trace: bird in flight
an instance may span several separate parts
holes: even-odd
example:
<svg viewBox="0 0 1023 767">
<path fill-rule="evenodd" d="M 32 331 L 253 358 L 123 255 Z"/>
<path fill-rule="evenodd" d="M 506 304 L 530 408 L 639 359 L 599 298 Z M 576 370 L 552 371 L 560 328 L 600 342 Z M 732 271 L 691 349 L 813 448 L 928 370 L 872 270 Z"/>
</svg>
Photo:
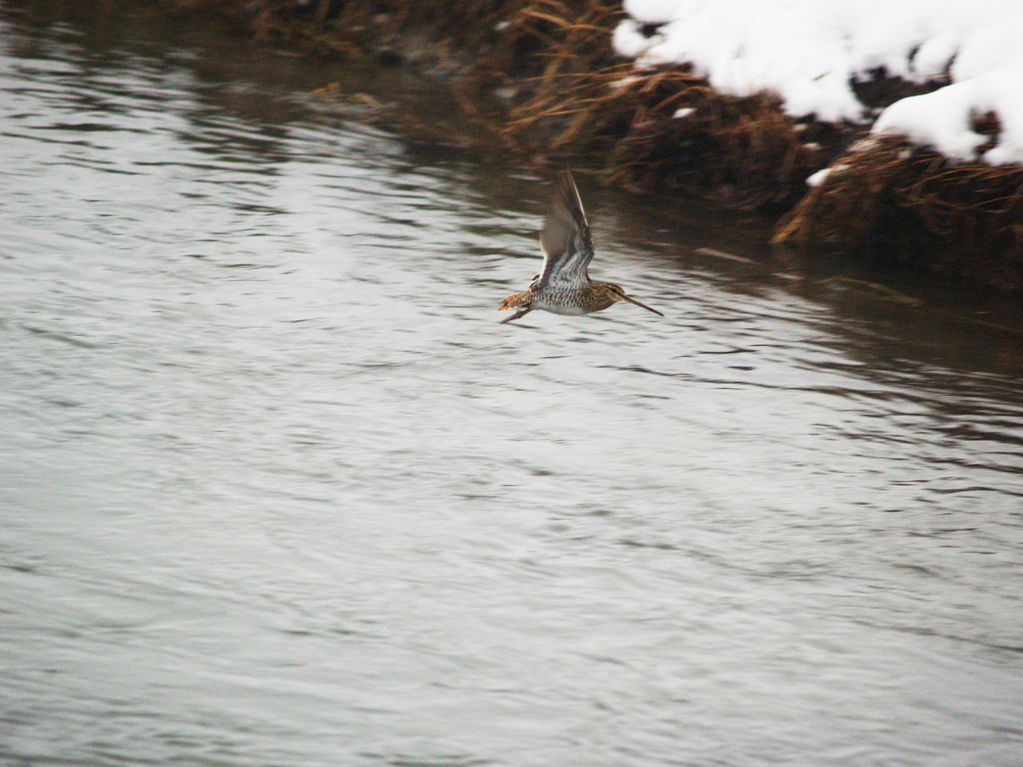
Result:
<svg viewBox="0 0 1023 767">
<path fill-rule="evenodd" d="M 628 301 L 658 315 L 664 314 L 627 295 L 621 286 L 613 283 L 592 281 L 588 273 L 588 266 L 594 254 L 589 226 L 578 190 L 570 171 L 564 170 L 558 176 L 556 189 L 549 206 L 540 237 L 540 244 L 544 254 L 543 272 L 534 276 L 526 290 L 508 295 L 500 305 L 501 310 L 518 309 L 514 314 L 503 320 L 501 324 L 517 320 L 533 310 L 542 310 L 563 315 L 581 315 L 603 310 L 619 301 Z"/>
</svg>

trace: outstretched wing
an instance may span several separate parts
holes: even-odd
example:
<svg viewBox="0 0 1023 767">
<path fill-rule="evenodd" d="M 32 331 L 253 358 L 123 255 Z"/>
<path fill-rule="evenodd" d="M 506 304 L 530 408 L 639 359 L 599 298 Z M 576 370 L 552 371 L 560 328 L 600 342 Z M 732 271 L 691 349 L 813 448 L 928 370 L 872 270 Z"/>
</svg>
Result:
<svg viewBox="0 0 1023 767">
<path fill-rule="evenodd" d="M 541 287 L 550 283 L 585 284 L 589 281 L 587 267 L 593 256 L 593 249 L 589 227 L 578 190 L 570 171 L 566 170 L 559 173 L 556 189 L 549 206 L 540 237 L 540 243 L 545 255 L 544 267 L 535 287 Z"/>
</svg>

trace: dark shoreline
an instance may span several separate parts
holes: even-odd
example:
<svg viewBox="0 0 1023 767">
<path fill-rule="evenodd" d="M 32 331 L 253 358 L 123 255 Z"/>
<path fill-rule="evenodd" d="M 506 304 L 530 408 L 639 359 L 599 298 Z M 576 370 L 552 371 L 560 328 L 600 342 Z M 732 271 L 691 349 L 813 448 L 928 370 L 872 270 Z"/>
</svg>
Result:
<svg viewBox="0 0 1023 767">
<path fill-rule="evenodd" d="M 631 190 L 701 197 L 727 207 L 761 210 L 778 220 L 774 245 L 802 251 L 824 251 L 936 273 L 950 282 L 980 283 L 1008 293 L 1023 290 L 1023 167 L 955 164 L 930 149 L 895 140 L 866 140 L 868 126 L 794 120 L 783 113 L 779 100 L 768 94 L 745 98 L 722 95 L 684 67 L 642 71 L 614 56 L 610 32 L 623 16 L 619 0 L 441 2 L 430 0 L 409 4 L 361 0 L 163 0 L 180 13 L 217 12 L 247 26 L 254 38 L 302 52 L 409 69 L 449 87 L 452 102 L 475 133 L 532 163 L 553 166 L 570 164 L 595 171 L 603 182 Z M 876 72 L 872 80 L 854 84 L 860 98 L 876 108 L 935 86 L 916 87 Z M 805 178 L 836 162 L 848 169 L 809 189 Z M 997 134 L 997 116 L 986 115 L 977 130 Z"/>
</svg>

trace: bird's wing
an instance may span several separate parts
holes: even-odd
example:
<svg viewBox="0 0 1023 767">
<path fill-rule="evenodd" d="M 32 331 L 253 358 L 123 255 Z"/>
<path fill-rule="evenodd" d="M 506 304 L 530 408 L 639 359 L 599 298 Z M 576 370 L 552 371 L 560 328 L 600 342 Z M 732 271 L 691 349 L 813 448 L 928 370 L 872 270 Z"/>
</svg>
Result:
<svg viewBox="0 0 1023 767">
<path fill-rule="evenodd" d="M 537 285 L 542 286 L 552 282 L 575 284 L 589 282 L 587 267 L 594 255 L 589 226 L 577 187 L 570 171 L 566 170 L 559 173 L 556 189 L 549 206 L 540 237 L 540 243 L 545 255 L 544 266 Z"/>
</svg>

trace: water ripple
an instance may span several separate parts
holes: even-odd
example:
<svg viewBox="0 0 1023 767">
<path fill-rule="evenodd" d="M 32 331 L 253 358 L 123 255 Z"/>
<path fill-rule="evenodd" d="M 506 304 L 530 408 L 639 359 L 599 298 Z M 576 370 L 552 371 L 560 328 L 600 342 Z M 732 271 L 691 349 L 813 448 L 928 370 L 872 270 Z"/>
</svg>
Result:
<svg viewBox="0 0 1023 767">
<path fill-rule="evenodd" d="M 519 327 L 499 325 L 498 301 L 535 274 L 546 183 L 497 159 L 412 140 L 305 96 L 327 81 L 382 77 L 307 59 L 278 59 L 242 38 L 183 24 L 137 4 L 0 8 L 4 225 L 0 363 L 4 369 L 0 549 L 8 676 L 0 693 L 0 761 L 65 764 L 442 764 L 447 765 L 855 763 L 999 763 L 1019 741 L 1023 460 L 1023 351 L 1000 330 L 932 310 L 932 295 L 893 304 L 771 256 L 764 222 L 652 198 L 630 199 L 580 177 L 598 247 L 593 276 L 618 281 L 665 312 L 663 319 L 622 304 L 591 318 L 533 314 Z M 443 127 L 446 106 L 428 93 L 413 107 Z M 398 81 L 395 98 L 430 86 Z"/>
</svg>

